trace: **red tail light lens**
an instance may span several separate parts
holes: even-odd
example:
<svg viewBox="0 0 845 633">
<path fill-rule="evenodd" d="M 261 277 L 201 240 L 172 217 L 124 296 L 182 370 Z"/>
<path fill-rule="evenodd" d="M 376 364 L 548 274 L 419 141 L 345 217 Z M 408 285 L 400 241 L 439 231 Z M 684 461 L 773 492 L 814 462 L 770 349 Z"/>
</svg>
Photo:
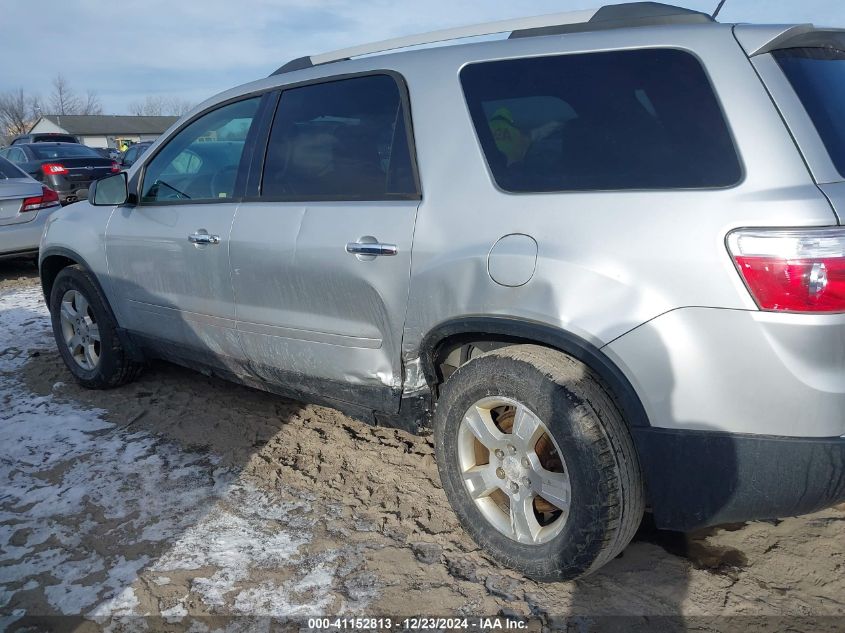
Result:
<svg viewBox="0 0 845 633">
<path fill-rule="evenodd" d="M 62 175 L 68 173 L 67 169 L 64 165 L 60 164 L 52 163 L 46 163 L 41 166 L 41 168 L 44 174 L 49 175 Z"/>
<path fill-rule="evenodd" d="M 845 312 L 845 229 L 832 229 L 782 230 L 741 230 L 728 235 L 728 246 L 737 266 L 758 306 L 764 310 L 794 312 Z"/>
<path fill-rule="evenodd" d="M 42 186 L 42 192 L 41 196 L 37 196 L 24 199 L 22 203 L 21 212 L 27 212 L 34 211 L 59 205 L 60 203 L 58 194 L 52 189 Z"/>
<path fill-rule="evenodd" d="M 120 171 L 120 167 L 118 163 L 113 161 L 111 167 L 111 172 L 114 173 L 119 173 Z"/>
</svg>

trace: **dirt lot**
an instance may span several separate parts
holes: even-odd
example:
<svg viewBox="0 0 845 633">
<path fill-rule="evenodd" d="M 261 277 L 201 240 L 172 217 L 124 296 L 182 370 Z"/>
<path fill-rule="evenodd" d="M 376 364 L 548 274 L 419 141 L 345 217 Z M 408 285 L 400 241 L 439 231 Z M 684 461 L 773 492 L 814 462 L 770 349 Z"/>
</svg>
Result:
<svg viewBox="0 0 845 633">
<path fill-rule="evenodd" d="M 285 616 L 321 614 L 414 615 L 494 615 L 499 613 L 536 616 L 548 624 L 567 616 L 571 630 L 590 630 L 591 616 L 650 616 L 624 625 L 655 626 L 652 616 L 845 616 L 845 507 L 778 522 L 735 525 L 687 536 L 644 528 L 623 555 L 598 573 L 578 583 L 538 584 L 499 567 L 478 550 L 459 528 L 440 487 L 430 438 L 369 426 L 326 408 L 303 405 L 164 364 L 152 364 L 136 383 L 111 392 L 89 392 L 74 385 L 55 353 L 33 266 L 0 261 L 0 629 L 57 626 L 61 620 L 37 620 L 43 615 L 80 614 L 112 630 L 163 630 L 201 616 Z M 693 629 L 718 630 L 720 620 L 701 618 Z M 786 630 L 785 620 L 748 620 L 767 623 L 767 630 Z M 813 625 L 836 629 L 837 619 L 821 619 Z M 137 615 L 164 616 L 154 627 Z M 807 620 L 793 620 L 790 630 L 806 630 Z M 195 622 L 196 630 L 215 628 L 208 619 Z"/>
</svg>

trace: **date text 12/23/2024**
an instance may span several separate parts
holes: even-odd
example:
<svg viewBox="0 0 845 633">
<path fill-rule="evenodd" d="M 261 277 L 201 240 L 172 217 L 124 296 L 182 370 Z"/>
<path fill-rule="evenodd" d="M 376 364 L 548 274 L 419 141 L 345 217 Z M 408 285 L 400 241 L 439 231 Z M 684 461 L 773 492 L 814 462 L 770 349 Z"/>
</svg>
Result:
<svg viewBox="0 0 845 633">
<path fill-rule="evenodd" d="M 307 627 L 308 632 L 343 631 L 410 631 L 419 630 L 423 631 L 464 630 L 489 631 L 494 630 L 528 630 L 528 621 L 523 619 L 503 617 L 485 617 L 467 618 L 453 617 L 449 618 L 437 617 L 420 617 L 400 618 L 378 617 L 357 617 L 353 618 L 335 617 L 326 617 L 322 618 L 308 618 Z"/>
</svg>

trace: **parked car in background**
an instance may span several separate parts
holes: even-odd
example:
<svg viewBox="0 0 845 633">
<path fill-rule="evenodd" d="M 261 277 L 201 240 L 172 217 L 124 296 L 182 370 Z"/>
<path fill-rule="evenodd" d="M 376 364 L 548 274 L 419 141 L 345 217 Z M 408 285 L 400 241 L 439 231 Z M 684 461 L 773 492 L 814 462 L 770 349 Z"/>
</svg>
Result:
<svg viewBox="0 0 845 633">
<path fill-rule="evenodd" d="M 121 157 L 121 153 L 119 149 L 110 147 L 104 148 L 91 148 L 104 157 L 119 163 Z"/>
<path fill-rule="evenodd" d="M 32 255 L 37 254 L 40 240 L 47 217 L 60 206 L 59 198 L 57 193 L 29 176 L 7 160 L 0 157 L 0 258 Z"/>
<path fill-rule="evenodd" d="M 130 168 L 144 153 L 153 143 L 152 141 L 145 141 L 143 142 L 136 143 L 129 147 L 121 156 L 119 160 L 121 168 L 126 169 Z"/>
<path fill-rule="evenodd" d="M 53 143 L 57 142 L 68 143 L 79 143 L 78 138 L 72 135 L 61 133 L 35 133 L 31 134 L 19 135 L 12 140 L 11 145 L 45 142 L 49 142 Z"/>
<path fill-rule="evenodd" d="M 658 528 L 681 530 L 810 512 L 845 501 L 845 197 L 845 31 L 811 26 L 720 24 L 704 13 L 645 1 L 411 37 L 294 60 L 267 78 L 226 91 L 185 117 L 129 170 L 97 181 L 89 199 L 53 215 L 42 238 L 40 273 L 59 353 L 76 380 L 91 388 L 111 388 L 137 377 L 144 358 L 160 357 L 278 393 L 326 403 L 411 430 L 430 423 L 443 490 L 468 534 L 495 559 L 535 579 L 562 580 L 588 575 L 616 557 L 634 536 L 647 505 Z M 503 32 L 509 39 L 395 52 L 399 48 Z"/>
<path fill-rule="evenodd" d="M 53 143 L 40 142 L 28 144 L 17 144 L 0 151 L 0 155 L 13 163 L 29 175 L 57 192 L 62 204 L 74 202 L 85 195 L 90 183 L 104 176 L 121 171 L 117 162 L 101 156 L 96 150 L 77 143 Z"/>
</svg>

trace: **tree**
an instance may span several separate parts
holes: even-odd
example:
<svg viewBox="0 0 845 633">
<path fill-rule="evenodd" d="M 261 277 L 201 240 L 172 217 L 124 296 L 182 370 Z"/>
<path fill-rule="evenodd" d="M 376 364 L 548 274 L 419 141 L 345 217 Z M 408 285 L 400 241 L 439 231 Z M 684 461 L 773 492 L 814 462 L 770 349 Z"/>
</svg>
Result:
<svg viewBox="0 0 845 633">
<path fill-rule="evenodd" d="M 141 101 L 134 101 L 129 104 L 129 112 L 134 115 L 139 116 L 161 116 L 163 115 L 180 116 L 194 108 L 192 103 L 174 96 L 160 96 L 148 95 Z"/>
<path fill-rule="evenodd" d="M 0 140 L 5 141 L 17 135 L 27 133 L 32 125 L 40 114 L 39 101 L 36 96 L 27 96 L 21 87 L 17 90 L 0 94 Z"/>
<path fill-rule="evenodd" d="M 63 75 L 57 74 L 53 81 L 53 91 L 49 99 L 51 114 L 66 115 L 93 115 L 102 114 L 102 106 L 96 92 L 91 90 L 87 91 L 84 99 L 76 94 Z"/>
<path fill-rule="evenodd" d="M 86 97 L 80 114 L 95 115 L 101 115 L 103 111 L 99 98 L 96 92 L 92 90 L 86 90 Z"/>
<path fill-rule="evenodd" d="M 66 115 L 77 114 L 82 108 L 82 103 L 78 96 L 73 92 L 63 74 L 57 74 L 52 83 L 53 87 L 53 91 L 49 99 L 51 114 Z"/>
</svg>

